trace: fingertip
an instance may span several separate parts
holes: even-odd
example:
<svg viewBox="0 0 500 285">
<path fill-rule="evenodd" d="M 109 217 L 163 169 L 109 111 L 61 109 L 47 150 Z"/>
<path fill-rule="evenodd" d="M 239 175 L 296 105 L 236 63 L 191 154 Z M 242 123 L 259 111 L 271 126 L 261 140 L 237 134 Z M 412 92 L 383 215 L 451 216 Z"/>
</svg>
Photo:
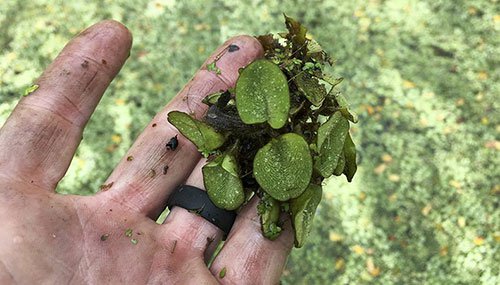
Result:
<svg viewBox="0 0 500 285">
<path fill-rule="evenodd" d="M 80 33 L 66 46 L 61 54 L 66 55 L 79 54 L 84 55 L 93 61 L 103 70 L 108 72 L 111 78 L 115 76 L 121 68 L 130 54 L 133 38 L 131 31 L 123 24 L 115 20 L 110 19 L 99 22 L 89 27 Z"/>
<path fill-rule="evenodd" d="M 228 85 L 233 86 L 239 75 L 239 69 L 244 67 L 253 61 L 263 56 L 264 50 L 259 41 L 254 37 L 247 35 L 239 35 L 231 38 L 222 44 L 207 60 L 201 69 L 206 69 L 208 64 L 215 62 L 221 73 L 219 77 L 229 84 Z"/>
<path fill-rule="evenodd" d="M 100 22 L 98 24 L 102 25 L 103 29 L 108 29 L 111 33 L 115 35 L 121 39 L 121 43 L 128 49 L 130 49 L 132 45 L 133 41 L 133 37 L 132 33 L 128 28 L 127 26 L 120 22 L 112 19 L 108 19 Z"/>
<path fill-rule="evenodd" d="M 122 40 L 125 47 L 130 47 L 133 41 L 133 37 L 131 31 L 122 23 L 116 20 L 112 19 L 106 19 L 92 25 L 88 27 L 77 35 L 77 37 L 87 37 L 94 38 L 96 33 L 102 33 L 102 32 L 117 36 Z"/>
<path fill-rule="evenodd" d="M 229 50 L 230 54 L 232 52 L 236 52 L 240 50 L 242 50 L 247 53 L 255 55 L 253 56 L 255 57 L 259 57 L 263 56 L 264 52 L 263 46 L 260 43 L 255 37 L 248 35 L 238 35 L 232 37 L 226 41 L 223 45 L 224 46 L 236 45 L 239 49 L 231 50 Z"/>
</svg>

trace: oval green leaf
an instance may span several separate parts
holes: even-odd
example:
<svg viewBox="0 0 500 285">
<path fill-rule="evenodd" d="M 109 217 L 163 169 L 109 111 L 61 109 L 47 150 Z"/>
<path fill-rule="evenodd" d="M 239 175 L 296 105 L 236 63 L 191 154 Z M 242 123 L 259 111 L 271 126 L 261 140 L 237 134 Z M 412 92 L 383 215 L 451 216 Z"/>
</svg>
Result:
<svg viewBox="0 0 500 285">
<path fill-rule="evenodd" d="M 278 129 L 284 126 L 288 118 L 288 114 L 290 106 L 290 99 L 287 80 L 285 76 L 277 65 L 268 60 L 261 59 L 253 62 L 242 70 L 236 84 L 236 104 L 238 112 L 243 122 L 247 124 L 253 124 L 262 123 L 267 121 L 272 128 Z"/>
<path fill-rule="evenodd" d="M 222 146 L 225 141 L 225 137 L 210 126 L 203 122 L 197 120 L 193 118 L 187 114 L 183 112 L 177 111 L 173 111 L 168 114 L 168 121 L 178 129 L 181 133 L 184 136 L 197 146 L 199 151 L 206 155 L 211 152 Z"/>
<path fill-rule="evenodd" d="M 315 167 L 323 177 L 327 178 L 332 175 L 337 166 L 344 147 L 344 143 L 349 129 L 349 122 L 344 118 L 340 112 L 337 112 L 329 118 L 326 122 L 319 127 L 318 132 L 317 147 L 318 145 L 319 154 L 316 158 L 315 163 Z"/>
<path fill-rule="evenodd" d="M 292 221 L 295 233 L 295 247 L 299 248 L 303 246 L 311 230 L 312 223 L 316 210 L 316 209 L 320 202 L 322 197 L 322 190 L 321 186 L 310 184 L 304 192 L 298 197 L 290 201 L 290 209 L 292 217 Z"/>
<path fill-rule="evenodd" d="M 357 170 L 356 157 L 356 149 L 351 137 L 349 133 L 348 133 L 346 138 L 345 141 L 343 149 L 345 156 L 345 166 L 343 172 L 346 176 L 348 181 L 351 182 Z"/>
<path fill-rule="evenodd" d="M 281 201 L 285 201 L 298 196 L 305 190 L 310 181 L 312 173 L 312 159 L 307 142 L 300 135 L 292 133 L 288 133 L 272 140 L 258 151 L 254 159 L 254 175 L 257 181 L 264 191 L 270 195 L 275 199 Z"/>
<path fill-rule="evenodd" d="M 210 199 L 217 207 L 229 210 L 235 210 L 243 204 L 245 199 L 245 193 L 238 172 L 238 166 L 234 157 L 230 154 L 226 154 L 218 157 L 204 166 L 202 170 L 204 181 L 204 185 Z"/>
</svg>

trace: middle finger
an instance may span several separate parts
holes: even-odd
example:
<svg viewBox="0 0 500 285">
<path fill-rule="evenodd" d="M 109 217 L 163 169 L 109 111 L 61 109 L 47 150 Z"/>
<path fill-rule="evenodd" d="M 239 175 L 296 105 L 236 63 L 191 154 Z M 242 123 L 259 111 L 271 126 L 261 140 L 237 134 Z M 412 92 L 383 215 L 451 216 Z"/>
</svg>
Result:
<svg viewBox="0 0 500 285">
<path fill-rule="evenodd" d="M 189 113 L 200 119 L 208 107 L 200 101 L 208 94 L 233 87 L 238 77 L 238 70 L 264 54 L 262 47 L 255 38 L 248 36 L 238 36 L 227 41 L 216 50 L 207 60 L 193 78 L 175 98 L 161 111 L 156 115 L 120 162 L 104 185 L 103 190 L 109 190 L 98 194 L 117 202 L 131 209 L 145 214 L 154 218 L 164 209 L 166 199 L 171 191 L 185 180 L 201 157 L 195 146 L 181 135 L 167 120 L 167 115 L 170 111 L 177 110 Z M 178 147 L 174 150 L 167 150 L 164 144 L 177 135 L 178 141 Z M 215 61 L 216 65 L 220 70 L 220 74 L 207 70 L 206 65 Z M 239 49 L 231 52 L 227 51 L 229 45 L 237 45 Z"/>
</svg>

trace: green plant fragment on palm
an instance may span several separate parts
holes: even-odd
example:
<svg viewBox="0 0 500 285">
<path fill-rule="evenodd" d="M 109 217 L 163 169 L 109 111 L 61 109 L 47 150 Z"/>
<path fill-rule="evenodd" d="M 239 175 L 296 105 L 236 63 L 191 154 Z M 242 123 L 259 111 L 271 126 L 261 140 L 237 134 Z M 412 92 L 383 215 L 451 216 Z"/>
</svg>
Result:
<svg viewBox="0 0 500 285">
<path fill-rule="evenodd" d="M 227 267 L 223 267 L 219 273 L 219 278 L 222 279 L 225 277 L 227 269 L 225 268 Z"/>
<path fill-rule="evenodd" d="M 216 62 L 217 61 L 213 61 L 212 63 L 206 65 L 207 70 L 210 71 L 214 72 L 218 75 L 222 74 L 221 73 L 221 70 L 217 67 Z"/>
<path fill-rule="evenodd" d="M 133 230 L 129 228 L 130 229 L 126 229 L 125 234 L 126 237 L 131 237 L 133 233 Z"/>
<path fill-rule="evenodd" d="M 29 95 L 35 91 L 39 88 L 39 85 L 38 84 L 34 84 L 34 85 L 29 86 L 31 87 L 26 88 L 23 94 L 23 96 L 27 96 Z"/>
</svg>

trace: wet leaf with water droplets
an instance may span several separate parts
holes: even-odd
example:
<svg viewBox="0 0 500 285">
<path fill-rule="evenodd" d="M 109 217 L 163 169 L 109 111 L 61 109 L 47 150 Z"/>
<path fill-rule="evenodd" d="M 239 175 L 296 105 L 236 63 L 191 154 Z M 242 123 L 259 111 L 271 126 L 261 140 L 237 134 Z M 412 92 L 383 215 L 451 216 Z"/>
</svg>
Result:
<svg viewBox="0 0 500 285">
<path fill-rule="evenodd" d="M 204 185 L 211 201 L 218 207 L 228 210 L 232 210 L 236 209 L 243 204 L 245 197 L 244 190 L 238 172 L 238 165 L 232 154 L 226 154 L 218 157 L 214 160 L 205 165 L 202 169 L 204 181 Z"/>
<path fill-rule="evenodd" d="M 168 114 L 168 121 L 173 125 L 188 139 L 197 146 L 198 150 L 203 153 L 208 153 L 216 149 L 221 146 L 225 141 L 225 137 L 221 134 L 217 133 L 215 129 L 203 122 L 197 120 L 193 118 L 187 114 L 179 111 L 173 111 Z"/>
<path fill-rule="evenodd" d="M 329 118 L 328 121 L 319 127 L 317 145 L 319 150 L 319 154 L 316 159 L 315 163 L 315 167 L 324 178 L 331 176 L 337 166 L 338 162 L 343 150 L 345 139 L 349 129 L 349 122 L 344 118 L 340 112 L 337 112 Z"/>
<path fill-rule="evenodd" d="M 346 176 L 348 181 L 351 182 L 353 177 L 355 174 L 357 170 L 356 157 L 356 149 L 351 137 L 349 133 L 348 133 L 346 138 L 345 141 L 343 149 L 345 156 L 345 167 L 343 171 L 343 172 Z"/>
<path fill-rule="evenodd" d="M 295 233 L 295 247 L 299 248 L 303 246 L 310 232 L 312 224 L 316 209 L 320 202 L 322 197 L 322 190 L 321 186 L 310 184 L 304 192 L 298 197 L 290 201 L 290 208 L 292 216 L 292 221 Z"/>
<path fill-rule="evenodd" d="M 336 167 L 333 173 L 334 175 L 339 176 L 342 174 L 345 168 L 345 165 L 346 163 L 344 151 L 343 150 L 340 156 Z M 344 146 L 345 148 L 345 143 Z"/>
<path fill-rule="evenodd" d="M 267 121 L 271 127 L 278 129 L 284 126 L 288 118 L 288 114 L 290 106 L 290 98 L 287 80 L 285 76 L 278 66 L 268 60 L 261 59 L 253 62 L 243 69 L 236 84 L 236 103 L 237 109 L 242 121 L 247 124 L 255 124 Z"/>
<path fill-rule="evenodd" d="M 272 140 L 258 151 L 254 160 L 254 175 L 257 181 L 264 191 L 279 201 L 284 201 L 299 196 L 309 184 L 312 173 L 312 160 L 308 145 L 302 136 L 294 133 L 287 133 Z"/>
</svg>

